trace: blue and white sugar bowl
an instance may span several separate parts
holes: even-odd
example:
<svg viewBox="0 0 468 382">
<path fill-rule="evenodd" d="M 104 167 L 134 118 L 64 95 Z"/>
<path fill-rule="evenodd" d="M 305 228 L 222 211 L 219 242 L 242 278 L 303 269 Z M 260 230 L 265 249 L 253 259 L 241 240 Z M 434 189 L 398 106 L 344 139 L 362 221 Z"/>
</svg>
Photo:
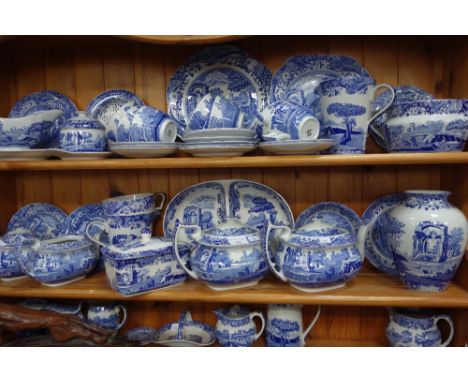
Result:
<svg viewBox="0 0 468 382">
<path fill-rule="evenodd" d="M 363 263 L 362 230 L 357 236 L 353 233 L 339 228 L 322 226 L 318 227 L 313 224 L 307 224 L 294 231 L 286 226 L 277 226 L 269 224 L 264 240 L 266 259 L 273 273 L 283 281 L 288 282 L 295 288 L 305 292 L 315 292 L 334 289 L 344 286 L 346 282 L 356 276 Z M 276 240 L 276 249 L 272 244 Z M 279 231 L 274 236 L 272 231 Z"/>
<path fill-rule="evenodd" d="M 250 347 L 254 342 L 260 338 L 265 328 L 265 320 L 262 313 L 258 312 L 251 312 L 247 309 L 238 305 L 236 305 L 230 308 L 220 308 L 213 311 L 217 318 L 216 331 L 216 337 L 220 345 L 226 347 Z M 257 331 L 254 319 L 255 317 L 259 318 L 261 323 L 260 330 Z"/>
<path fill-rule="evenodd" d="M 174 233 L 174 247 L 176 256 L 182 266 L 189 275 L 195 279 L 203 281 L 211 288 L 215 290 L 223 290 L 246 287 L 254 285 L 269 271 L 262 250 L 260 232 L 253 228 L 243 225 L 235 219 L 227 219 L 227 221 L 204 231 L 197 225 L 184 225 L 177 223 Z M 188 262 L 182 259 L 179 251 L 180 239 L 182 230 L 191 239 L 192 249 Z"/>
<path fill-rule="evenodd" d="M 136 240 L 118 245 L 105 246 L 101 248 L 101 252 L 104 258 L 105 270 L 110 286 L 119 293 L 126 296 L 134 295 L 148 292 L 152 290 L 177 284 L 186 281 L 186 274 L 175 257 L 171 239 L 155 237 L 145 234 L 141 240 Z M 186 245 L 179 249 L 180 256 L 186 261 L 189 249 Z"/>
<path fill-rule="evenodd" d="M 63 121 L 60 128 L 58 144 L 60 149 L 72 152 L 99 152 L 107 150 L 107 143 L 105 127 L 97 120 L 91 117 L 84 111 L 74 112 L 68 119 Z"/>
<path fill-rule="evenodd" d="M 428 310 L 416 309 L 395 309 L 393 308 L 389 310 L 389 322 L 386 329 L 386 335 L 391 346 L 398 347 L 445 347 L 449 345 L 454 335 L 454 322 L 447 314 L 437 314 Z M 437 325 L 441 321 L 445 321 L 449 324 L 450 331 L 447 338 L 442 343 L 442 335 L 440 330 Z"/>
</svg>

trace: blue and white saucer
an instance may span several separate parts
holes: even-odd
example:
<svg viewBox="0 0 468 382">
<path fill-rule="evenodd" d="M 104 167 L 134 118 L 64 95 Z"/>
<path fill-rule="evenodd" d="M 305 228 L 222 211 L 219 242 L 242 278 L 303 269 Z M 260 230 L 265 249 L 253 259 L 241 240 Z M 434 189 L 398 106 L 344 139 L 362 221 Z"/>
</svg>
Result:
<svg viewBox="0 0 468 382">
<path fill-rule="evenodd" d="M 49 149 L 31 149 L 23 148 L 25 149 L 15 148 L 6 148 L 2 147 L 4 148 L 0 148 L 0 160 L 5 161 L 14 161 L 37 160 L 45 160 L 54 156 L 53 151 Z"/>
<path fill-rule="evenodd" d="M 59 158 L 63 160 L 95 160 L 104 159 L 109 157 L 113 154 L 108 151 L 100 151 L 78 152 L 72 152 L 64 150 L 58 149 L 49 149 L 50 153 L 54 156 Z"/>
<path fill-rule="evenodd" d="M 91 222 L 103 219 L 104 215 L 102 204 L 86 204 L 76 209 L 69 214 L 66 218 L 62 228 L 61 234 L 66 235 L 85 235 L 87 226 Z"/>
<path fill-rule="evenodd" d="M 115 89 L 113 90 L 105 91 L 94 98 L 87 107 L 87 111 L 90 116 L 103 124 L 108 131 L 111 127 L 111 116 L 115 113 L 124 105 L 130 102 L 134 103 L 135 106 L 143 106 L 144 102 L 135 94 L 129 91 L 121 89 Z M 116 141 L 114 136 L 114 141 Z"/>
<path fill-rule="evenodd" d="M 188 153 L 195 157 L 230 157 L 241 156 L 257 148 L 257 142 L 233 141 L 231 142 L 217 142 L 193 143 L 182 143 L 179 147 L 180 151 Z"/>
<path fill-rule="evenodd" d="M 190 116 L 195 109 L 198 103 L 206 94 L 211 93 L 222 96 L 234 102 L 246 114 L 246 118 L 253 120 L 267 105 L 272 74 L 264 65 L 253 58 L 246 51 L 233 46 L 223 46 L 215 45 L 203 49 L 188 59 L 184 65 L 179 68 L 170 80 L 167 91 L 168 113 L 178 122 L 178 135 L 182 137 Z"/>
<path fill-rule="evenodd" d="M 174 154 L 178 149 L 179 143 L 155 142 L 128 142 L 114 143 L 110 142 L 109 147 L 112 152 L 118 155 L 129 158 L 150 158 L 165 157 Z"/>
<path fill-rule="evenodd" d="M 8 224 L 8 232 L 17 229 L 28 229 L 38 238 L 42 240 L 55 238 L 58 237 L 61 231 L 67 215 L 63 210 L 49 203 L 31 203 L 18 210 L 11 218 Z"/>
<path fill-rule="evenodd" d="M 56 91 L 48 90 L 33 93 L 18 100 L 14 105 L 9 114 L 9 118 L 17 118 L 27 116 L 37 112 L 52 110 L 59 110 L 63 111 L 63 115 L 68 115 L 77 111 L 76 105 L 65 95 Z"/>
<path fill-rule="evenodd" d="M 258 146 L 263 150 L 269 153 L 277 155 L 303 155 L 314 154 L 319 153 L 335 145 L 335 140 L 331 139 L 316 139 L 312 140 L 294 140 L 274 141 L 260 142 Z"/>
<path fill-rule="evenodd" d="M 404 198 L 404 193 L 393 193 L 380 198 L 371 203 L 362 216 L 362 223 L 366 229 L 365 238 L 365 256 L 372 265 L 381 271 L 391 275 L 397 275 L 391 249 L 386 234 L 388 225 L 385 223 L 388 216 L 387 212 L 398 205 Z"/>
</svg>

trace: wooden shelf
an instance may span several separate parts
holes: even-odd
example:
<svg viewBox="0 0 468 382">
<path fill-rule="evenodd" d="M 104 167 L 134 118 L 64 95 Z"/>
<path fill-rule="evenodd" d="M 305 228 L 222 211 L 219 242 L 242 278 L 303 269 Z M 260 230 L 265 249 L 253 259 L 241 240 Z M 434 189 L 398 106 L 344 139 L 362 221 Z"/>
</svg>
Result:
<svg viewBox="0 0 468 382">
<path fill-rule="evenodd" d="M 409 153 L 346 155 L 312 155 L 290 156 L 249 156 L 225 158 L 221 157 L 200 158 L 188 157 L 176 157 L 145 159 L 128 159 L 116 158 L 84 161 L 78 160 L 4 161 L 0 161 L 0 171 L 27 171 L 36 170 L 40 171 L 57 170 L 97 170 L 146 169 L 193 168 L 248 168 L 289 167 L 337 166 L 394 165 L 454 164 L 461 164 L 468 163 L 468 152 L 448 152 L 444 153 Z"/>
<path fill-rule="evenodd" d="M 186 45 L 209 44 L 224 43 L 239 39 L 248 37 L 249 36 L 231 35 L 129 35 L 127 36 L 119 36 L 122 38 L 143 42 L 158 44 L 171 45 Z"/>
<path fill-rule="evenodd" d="M 193 280 L 188 280 L 183 284 L 132 297 L 125 297 L 113 291 L 108 284 L 104 272 L 100 272 L 75 283 L 58 288 L 54 288 L 43 286 L 31 279 L 4 282 L 0 282 L 0 296 L 11 297 L 32 298 L 91 299 L 115 300 L 150 301 L 168 301 L 234 303 L 282 303 L 360 306 L 400 306 L 468 308 L 468 290 L 453 282 L 446 291 L 435 293 L 417 292 L 405 288 L 396 277 L 392 277 L 373 270 L 370 266 L 366 265 L 357 277 L 342 288 L 319 293 L 305 293 L 297 290 L 287 284 L 273 278 L 266 278 L 252 288 L 226 291 L 214 291 L 203 284 Z"/>
</svg>

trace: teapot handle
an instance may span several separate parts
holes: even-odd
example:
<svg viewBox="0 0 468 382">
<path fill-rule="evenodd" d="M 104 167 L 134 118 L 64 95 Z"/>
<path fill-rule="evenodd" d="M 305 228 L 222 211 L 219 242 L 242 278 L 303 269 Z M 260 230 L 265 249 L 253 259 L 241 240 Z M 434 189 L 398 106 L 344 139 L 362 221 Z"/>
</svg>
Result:
<svg viewBox="0 0 468 382">
<path fill-rule="evenodd" d="M 264 252 L 266 259 L 271 271 L 282 281 L 286 282 L 288 281 L 283 272 L 281 268 L 281 264 L 278 264 L 279 271 L 276 269 L 275 264 L 272 259 L 272 256 L 270 251 L 269 242 L 271 231 L 278 229 L 281 229 L 285 231 L 285 234 L 289 235 L 291 231 L 289 227 L 285 226 L 278 226 L 271 224 L 269 224 L 265 235 L 264 244 L 265 247 Z"/>
<path fill-rule="evenodd" d="M 445 341 L 439 346 L 444 347 L 445 347 L 449 345 L 452 340 L 454 333 L 454 323 L 452 319 L 447 315 L 443 314 L 444 315 L 438 315 L 435 319 L 435 323 L 437 324 L 439 320 L 444 320 L 448 322 L 450 329 L 450 333 L 446 341 Z"/>
<path fill-rule="evenodd" d="M 122 313 L 122 318 L 121 322 L 117 325 L 116 331 L 120 330 L 125 324 L 127 320 L 127 310 L 124 305 L 118 304 L 117 307 Z"/>
<path fill-rule="evenodd" d="M 321 313 L 321 307 L 319 304 L 316 314 L 309 325 L 305 330 L 303 333 L 302 337 L 302 341 L 305 342 L 305 339 L 309 333 L 316 323 Z"/>
<path fill-rule="evenodd" d="M 387 142 L 386 141 L 380 130 L 375 127 L 372 123 L 373 121 L 387 111 L 389 107 L 393 104 L 395 97 L 395 93 L 393 87 L 389 85 L 384 83 L 385 84 L 380 84 L 375 86 L 372 91 L 371 94 L 371 98 L 372 102 L 374 102 L 376 97 L 375 96 L 377 92 L 378 91 L 385 88 L 389 90 L 390 90 L 391 94 L 392 94 L 390 102 L 384 107 L 373 115 L 368 122 L 368 126 L 372 131 L 375 135 L 377 135 L 383 142 Z"/>
<path fill-rule="evenodd" d="M 176 225 L 173 240 L 174 253 L 179 263 L 185 272 L 197 281 L 199 278 L 193 270 L 189 269 L 179 253 L 178 244 L 178 240 L 181 229 L 195 229 L 194 237 L 201 235 L 201 227 L 194 225 L 183 225 L 177 222 Z M 189 256 L 192 254 L 190 252 Z"/>
<path fill-rule="evenodd" d="M 166 197 L 164 193 L 160 192 L 156 193 L 154 198 L 155 200 L 155 202 L 158 197 L 162 198 L 160 203 L 157 207 L 155 204 L 155 210 L 161 210 L 163 206 L 165 201 L 165 197 Z"/>
<path fill-rule="evenodd" d="M 252 322 L 254 318 L 257 317 L 260 319 L 261 323 L 261 328 L 257 333 L 254 339 L 254 342 L 258 340 L 262 334 L 265 328 L 265 320 L 262 313 L 258 312 L 253 312 L 249 314 L 252 320 Z"/>
<path fill-rule="evenodd" d="M 90 228 L 94 226 L 96 226 L 100 228 L 100 233 L 108 231 L 107 230 L 107 224 L 105 220 L 101 218 L 99 218 L 90 222 L 86 227 L 86 236 L 92 241 L 97 244 L 101 246 L 106 246 L 109 244 L 104 243 L 99 240 L 98 235 L 94 235 L 90 233 Z"/>
</svg>

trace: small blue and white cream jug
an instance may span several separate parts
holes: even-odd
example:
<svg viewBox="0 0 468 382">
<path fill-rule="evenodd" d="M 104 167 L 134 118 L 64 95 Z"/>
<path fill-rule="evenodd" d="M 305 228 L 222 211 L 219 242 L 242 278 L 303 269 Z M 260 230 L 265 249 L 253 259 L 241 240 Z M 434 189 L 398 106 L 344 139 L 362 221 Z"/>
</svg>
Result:
<svg viewBox="0 0 468 382">
<path fill-rule="evenodd" d="M 263 332 L 265 327 L 265 321 L 262 313 L 258 312 L 251 312 L 247 309 L 238 305 L 236 305 L 230 308 L 222 308 L 214 310 L 214 313 L 218 320 L 216 326 L 216 337 L 221 346 L 230 347 L 250 347 L 255 341 L 259 339 Z M 261 322 L 261 327 L 259 331 L 256 330 L 256 326 L 253 320 L 257 316 Z"/>
<path fill-rule="evenodd" d="M 389 316 L 389 323 L 386 329 L 386 334 L 391 346 L 398 347 L 445 347 L 449 345 L 453 337 L 454 331 L 454 324 L 451 318 L 445 314 L 436 314 L 422 310 L 414 309 L 390 309 Z M 450 331 L 447 339 L 443 342 L 441 331 L 436 324 L 444 319 L 449 325 Z"/>
<path fill-rule="evenodd" d="M 123 305 L 110 303 L 97 303 L 89 306 L 88 310 L 87 317 L 88 322 L 92 323 L 98 326 L 109 330 L 116 331 L 120 330 L 127 321 L 127 309 Z"/>
<path fill-rule="evenodd" d="M 305 346 L 305 339 L 318 320 L 322 308 L 319 306 L 316 314 L 308 326 L 304 331 L 303 327 L 302 310 L 302 305 L 284 304 L 269 304 L 267 313 L 266 336 L 266 346 L 271 347 L 301 347 Z"/>
</svg>

